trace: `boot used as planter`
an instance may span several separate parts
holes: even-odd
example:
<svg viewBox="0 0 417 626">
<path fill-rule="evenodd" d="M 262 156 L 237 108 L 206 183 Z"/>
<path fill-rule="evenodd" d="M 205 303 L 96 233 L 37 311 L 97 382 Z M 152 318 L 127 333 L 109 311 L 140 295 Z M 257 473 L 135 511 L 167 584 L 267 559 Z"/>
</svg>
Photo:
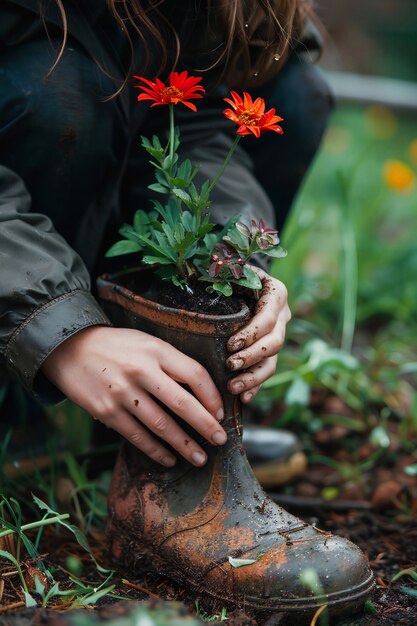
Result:
<svg viewBox="0 0 417 626">
<path fill-rule="evenodd" d="M 134 273 L 99 279 L 99 294 L 105 310 L 116 325 L 138 329 L 159 337 L 203 364 L 207 368 L 223 397 L 226 418 L 221 422 L 229 437 L 224 446 L 212 446 L 193 431 L 192 436 L 204 446 L 209 460 L 203 468 L 196 468 L 180 457 L 172 469 L 164 468 L 127 443 L 123 444 L 114 472 L 109 498 L 109 521 L 108 530 L 111 554 L 118 567 L 131 576 L 151 570 L 168 577 L 193 592 L 208 598 L 213 606 L 239 607 L 253 613 L 284 613 L 298 623 L 307 623 L 320 605 L 327 604 L 332 615 L 350 614 L 361 608 L 373 589 L 373 577 L 363 553 L 352 543 L 309 525 L 273 503 L 262 490 L 249 465 L 242 444 L 241 407 L 238 398 L 227 392 L 227 380 L 231 375 L 225 365 L 227 339 L 250 318 L 249 308 L 242 302 L 241 310 L 234 315 L 214 316 L 164 307 L 132 291 L 129 287 L 135 279 Z M 314 569 L 321 585 L 306 585 L 304 571 Z M 145 283 L 138 275 L 137 284 Z"/>
</svg>

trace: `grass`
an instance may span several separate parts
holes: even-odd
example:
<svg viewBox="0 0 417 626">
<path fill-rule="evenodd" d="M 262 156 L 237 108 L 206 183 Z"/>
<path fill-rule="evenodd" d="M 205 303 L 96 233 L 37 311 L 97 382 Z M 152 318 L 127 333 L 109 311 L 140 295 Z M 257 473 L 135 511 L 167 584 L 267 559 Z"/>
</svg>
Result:
<svg viewBox="0 0 417 626">
<path fill-rule="evenodd" d="M 415 427 L 417 402 L 415 386 L 417 366 L 414 350 L 417 325 L 415 306 L 417 299 L 417 248 L 414 241 L 417 228 L 417 190 L 415 178 L 417 171 L 417 137 L 414 119 L 399 119 L 390 111 L 377 106 L 368 109 L 344 108 L 335 114 L 320 153 L 299 196 L 290 220 L 282 236 L 283 243 L 289 251 L 288 257 L 274 264 L 273 273 L 286 283 L 295 320 L 289 327 L 288 345 L 282 352 L 276 377 L 268 385 L 261 399 L 264 404 L 283 395 L 297 379 L 298 388 L 291 390 L 289 406 L 299 399 L 299 404 L 306 405 L 307 392 L 315 383 L 326 386 L 342 397 L 352 408 L 366 414 L 369 402 L 387 395 L 401 385 L 406 386 L 412 409 L 404 418 Z M 312 339 L 324 341 L 328 350 L 340 350 L 337 361 L 325 367 L 316 358 L 317 366 L 306 366 L 311 355 Z M 411 180 L 387 180 L 387 166 L 399 167 L 397 160 L 403 164 Z M 346 362 L 351 353 L 357 358 L 356 364 Z M 290 424 L 288 413 L 285 420 Z"/>
</svg>

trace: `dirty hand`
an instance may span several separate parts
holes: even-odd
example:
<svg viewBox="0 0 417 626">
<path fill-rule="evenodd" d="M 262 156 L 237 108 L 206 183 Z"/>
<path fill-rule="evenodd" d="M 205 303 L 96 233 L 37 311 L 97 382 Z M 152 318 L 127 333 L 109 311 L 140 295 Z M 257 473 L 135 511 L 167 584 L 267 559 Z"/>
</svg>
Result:
<svg viewBox="0 0 417 626">
<path fill-rule="evenodd" d="M 229 340 L 227 346 L 231 355 L 226 362 L 229 369 L 235 372 L 242 372 L 228 382 L 228 388 L 231 393 L 240 395 L 240 399 L 245 403 L 249 403 L 259 390 L 262 383 L 266 380 L 276 371 L 277 355 L 284 343 L 286 325 L 292 317 L 287 302 L 287 290 L 284 284 L 260 269 L 252 266 L 253 270 L 259 275 L 263 285 L 260 298 L 257 303 L 254 316 L 249 323 L 232 336 Z"/>
<path fill-rule="evenodd" d="M 168 443 L 193 465 L 200 466 L 205 464 L 207 456 L 203 450 L 155 400 L 162 402 L 212 444 L 223 445 L 228 437 L 218 421 L 223 418 L 223 406 L 221 397 L 210 376 L 203 366 L 165 342 L 138 330 L 93 326 L 79 332 L 56 348 L 48 357 L 41 368 L 43 372 L 65 395 L 109 427 L 115 430 L 152 459 L 168 467 L 174 466 L 176 460 L 172 453 L 161 443 L 161 439 Z M 187 391 L 179 383 L 187 385 L 195 395 Z"/>
</svg>

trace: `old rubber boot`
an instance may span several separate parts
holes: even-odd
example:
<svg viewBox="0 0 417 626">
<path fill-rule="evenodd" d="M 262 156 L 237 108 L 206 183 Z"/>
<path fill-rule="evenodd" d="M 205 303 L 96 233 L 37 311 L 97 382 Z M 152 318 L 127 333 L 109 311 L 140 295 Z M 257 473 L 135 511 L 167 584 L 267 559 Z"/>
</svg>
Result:
<svg viewBox="0 0 417 626">
<path fill-rule="evenodd" d="M 174 468 L 168 470 L 150 460 L 127 443 L 123 445 L 116 464 L 109 496 L 109 540 L 112 557 L 121 569 L 133 576 L 148 570 L 167 576 L 190 590 L 211 600 L 213 605 L 244 608 L 246 612 L 285 613 L 293 622 L 308 623 L 318 606 L 326 604 L 333 614 L 351 613 L 361 608 L 373 587 L 373 576 L 361 551 L 350 542 L 307 524 L 273 503 L 262 490 L 248 463 L 241 439 L 242 427 L 239 400 L 227 393 L 226 341 L 247 319 L 249 312 L 245 306 L 235 315 L 217 317 L 164 308 L 133 293 L 125 287 L 104 281 L 100 291 L 107 312 L 116 324 L 139 328 L 168 341 L 202 363 L 209 371 L 223 396 L 226 419 L 222 422 L 229 438 L 224 446 L 216 447 L 204 442 L 209 461 L 203 468 L 196 468 L 180 458 Z M 313 568 L 319 578 L 321 591 L 303 586 L 303 571 Z M 241 567 L 234 559 L 248 559 L 249 563 Z"/>
<path fill-rule="evenodd" d="M 300 442 L 294 434 L 289 431 L 261 426 L 245 424 L 243 432 L 243 444 L 248 460 L 259 483 L 266 489 L 287 483 L 304 474 L 307 464 L 306 456 L 301 450 Z"/>
</svg>

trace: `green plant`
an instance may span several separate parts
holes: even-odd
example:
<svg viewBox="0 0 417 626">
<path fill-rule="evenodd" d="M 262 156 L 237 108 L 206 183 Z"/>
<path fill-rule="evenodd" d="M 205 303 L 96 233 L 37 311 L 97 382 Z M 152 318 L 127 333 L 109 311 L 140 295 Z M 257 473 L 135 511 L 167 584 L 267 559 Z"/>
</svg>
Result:
<svg viewBox="0 0 417 626">
<path fill-rule="evenodd" d="M 58 598 L 65 598 L 65 607 L 71 609 L 94 605 L 98 600 L 107 595 L 111 594 L 115 586 L 114 584 L 106 586 L 113 575 L 112 571 L 103 582 L 97 587 L 93 587 L 85 584 L 81 581 L 70 576 L 69 579 L 73 584 L 70 588 L 64 590 L 60 588 L 59 583 L 55 583 L 49 587 L 42 582 L 36 574 L 34 577 L 34 589 L 30 591 L 35 592 L 40 599 L 42 608 L 48 607 L 51 604 L 55 603 Z M 39 605 L 31 593 L 26 591 L 25 595 L 27 607 Z"/>
<path fill-rule="evenodd" d="M 226 621 L 228 619 L 227 614 L 227 610 L 224 606 L 220 613 L 211 614 L 203 610 L 200 606 L 199 600 L 195 600 L 195 610 L 198 618 L 205 622 L 219 621 L 222 622 Z"/>
<path fill-rule="evenodd" d="M 224 115 L 239 125 L 235 140 L 216 176 L 212 182 L 206 181 L 198 188 L 194 182 L 200 168 L 187 160 L 180 162 L 178 151 L 180 143 L 179 131 L 174 124 L 174 105 L 180 102 L 196 111 L 196 107 L 189 100 L 201 97 L 205 90 L 199 83 L 201 78 L 188 77 L 187 71 L 181 74 L 171 72 L 168 87 L 156 78 L 155 84 L 141 77 L 135 77 L 144 84 L 137 87 L 142 91 L 137 100 L 153 100 L 156 105 L 169 105 L 169 132 L 167 144 L 163 147 L 158 136 L 153 136 L 152 141 L 142 136 L 142 147 L 149 153 L 155 172 L 156 182 L 150 185 L 149 189 L 166 197 L 165 204 L 153 199 L 153 210 L 148 213 L 140 209 L 136 211 L 132 225 L 123 225 L 119 232 L 125 239 L 114 244 L 106 254 L 112 256 L 134 252 L 141 252 L 142 263 L 154 266 L 156 273 L 163 279 L 183 288 L 192 289 L 197 280 L 208 283 L 207 290 L 230 296 L 233 292 L 233 285 L 259 290 L 262 285 L 257 273 L 248 265 L 248 261 L 257 253 L 277 258 L 285 256 L 285 251 L 280 247 L 276 230 L 267 227 L 263 220 L 251 220 L 249 225 L 242 223 L 237 216 L 233 217 L 220 232 L 216 232 L 215 224 L 211 223 L 209 212 L 211 192 L 224 172 L 243 135 L 252 134 L 259 138 L 261 132 L 272 131 L 282 133 L 282 128 L 276 124 L 282 119 L 275 115 L 275 109 L 265 112 L 265 103 L 260 97 L 253 102 L 248 93 L 241 98 L 235 92 L 231 92 L 232 99 L 224 99 L 233 108 L 224 110 Z"/>
<path fill-rule="evenodd" d="M 329 622 L 329 617 L 326 604 L 324 601 L 324 591 L 317 572 L 312 568 L 305 568 L 300 575 L 300 583 L 309 590 L 312 595 L 316 598 L 318 604 L 322 604 L 318 608 L 310 624 L 313 626 L 318 622 L 323 626 L 328 626 Z"/>
</svg>

